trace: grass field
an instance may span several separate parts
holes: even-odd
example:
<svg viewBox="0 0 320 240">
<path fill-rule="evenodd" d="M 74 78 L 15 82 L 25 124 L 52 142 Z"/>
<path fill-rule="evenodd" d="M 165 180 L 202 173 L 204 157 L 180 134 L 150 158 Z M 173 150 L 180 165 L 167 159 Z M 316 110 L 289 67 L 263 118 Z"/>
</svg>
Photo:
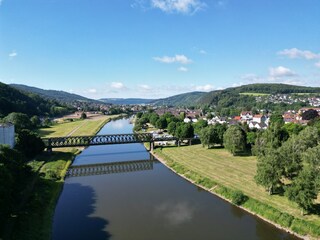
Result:
<svg viewBox="0 0 320 240">
<path fill-rule="evenodd" d="M 243 92 L 245 93 L 240 93 L 240 95 L 257 96 L 268 96 L 271 94 L 261 93 L 257 93 Z"/>
<path fill-rule="evenodd" d="M 92 135 L 96 133 L 101 127 L 102 126 L 111 119 L 118 116 L 119 115 L 115 115 L 111 116 L 101 116 L 100 118 L 92 119 L 76 120 L 72 122 L 58 123 L 54 124 L 54 125 L 48 128 L 43 128 L 38 131 L 39 135 L 42 137 L 48 137 L 69 136 L 77 136 Z"/>
<path fill-rule="evenodd" d="M 81 150 L 74 148 L 63 148 L 59 149 L 55 149 L 51 155 L 44 153 L 40 155 L 33 161 L 29 163 L 34 172 L 39 172 L 34 176 L 36 177 L 32 192 L 27 193 L 30 195 L 28 201 L 16 220 L 12 234 L 11 233 L 12 239 L 40 240 L 47 239 L 51 239 L 52 220 L 56 204 L 63 186 L 64 178 L 69 165 L 71 164 L 73 159 Z M 114 115 L 115 116 L 104 116 L 94 119 L 79 120 L 72 122 L 60 123 L 48 128 L 40 129 L 41 137 L 51 137 L 71 135 L 93 135 L 97 133 L 105 123 L 118 116 Z"/>
<path fill-rule="evenodd" d="M 154 150 L 156 154 L 165 159 L 169 159 L 202 176 L 210 179 L 222 186 L 235 190 L 240 190 L 246 195 L 250 197 L 275 208 L 282 212 L 285 212 L 295 217 L 310 221 L 320 226 L 320 217 L 314 214 L 301 216 L 301 212 L 298 208 L 296 204 L 288 200 L 286 197 L 278 195 L 270 195 L 261 187 L 256 185 L 254 181 L 254 177 L 256 170 L 256 158 L 251 156 L 247 157 L 234 156 L 224 149 L 208 149 L 204 148 L 200 145 L 192 145 L 194 146 L 177 147 L 158 149 Z"/>
</svg>

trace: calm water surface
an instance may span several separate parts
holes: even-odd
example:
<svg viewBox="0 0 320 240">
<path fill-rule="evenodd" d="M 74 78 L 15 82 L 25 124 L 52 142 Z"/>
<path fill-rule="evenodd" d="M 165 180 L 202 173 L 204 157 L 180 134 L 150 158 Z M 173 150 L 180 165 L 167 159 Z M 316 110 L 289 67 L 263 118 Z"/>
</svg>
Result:
<svg viewBox="0 0 320 240">
<path fill-rule="evenodd" d="M 56 207 L 53 226 L 53 240 L 68 239 L 98 239 L 127 240 L 180 240 L 261 239 L 265 240 L 282 239 L 298 239 L 286 233 L 205 191 L 198 188 L 172 172 L 156 160 L 152 168 L 142 171 L 80 177 L 67 178 L 62 193 Z M 77 165 L 150 159 L 150 155 L 141 144 L 122 144 L 124 145 L 93 146 L 86 149 L 76 158 L 73 164 Z M 132 126 L 126 118 L 108 123 L 98 134 L 127 133 L 132 132 Z"/>
</svg>

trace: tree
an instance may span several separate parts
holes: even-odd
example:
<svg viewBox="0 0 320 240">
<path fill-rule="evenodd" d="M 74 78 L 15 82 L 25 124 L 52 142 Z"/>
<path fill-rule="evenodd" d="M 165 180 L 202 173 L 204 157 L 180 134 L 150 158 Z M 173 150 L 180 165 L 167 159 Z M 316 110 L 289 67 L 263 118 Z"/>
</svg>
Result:
<svg viewBox="0 0 320 240">
<path fill-rule="evenodd" d="M 30 120 L 33 128 L 36 128 L 40 126 L 41 122 L 38 116 L 34 115 Z"/>
<path fill-rule="evenodd" d="M 224 134 L 223 140 L 225 148 L 229 150 L 233 155 L 235 155 L 246 150 L 246 137 L 245 133 L 239 126 L 235 125 L 231 125 L 226 131 Z"/>
<path fill-rule="evenodd" d="M 317 111 L 313 109 L 310 109 L 302 113 L 302 120 L 311 120 L 317 118 L 319 115 Z"/>
<path fill-rule="evenodd" d="M 194 125 L 194 128 L 196 133 L 200 133 L 202 129 L 208 126 L 208 124 L 206 120 L 202 119 L 198 120 Z"/>
<path fill-rule="evenodd" d="M 214 127 L 214 126 L 210 126 L 203 128 L 200 132 L 200 139 L 203 146 L 207 145 L 207 146 L 209 149 L 211 145 L 213 145 L 219 141 L 218 138 L 217 128 L 216 130 Z"/>
<path fill-rule="evenodd" d="M 218 123 L 214 125 L 215 130 L 216 128 L 217 136 L 217 141 L 214 143 L 219 144 L 222 146 L 223 144 L 223 138 L 224 134 L 226 131 L 228 127 L 227 128 L 227 124 L 223 123 L 225 124 L 220 124 Z"/>
<path fill-rule="evenodd" d="M 306 210 L 307 211 L 311 210 L 313 206 L 313 202 L 317 197 L 317 193 L 315 182 L 315 171 L 309 168 L 307 168 L 302 170 L 299 174 L 297 178 L 295 178 L 291 186 L 287 189 L 286 194 L 289 200 L 290 200 L 297 203 L 298 205 L 302 210 L 302 216 Z"/>
<path fill-rule="evenodd" d="M 21 113 L 13 112 L 6 116 L 4 119 L 5 122 L 9 122 L 15 125 L 15 130 L 18 132 L 22 130 L 23 129 L 32 129 L 32 124 L 28 115 Z"/>
<path fill-rule="evenodd" d="M 82 112 L 81 115 L 80 119 L 81 118 L 82 119 L 86 119 L 87 117 L 86 113 L 84 112 Z"/>
<path fill-rule="evenodd" d="M 290 136 L 300 134 L 298 133 L 304 129 L 304 127 L 302 125 L 290 122 L 290 123 L 285 124 L 283 127 L 289 134 Z"/>
<path fill-rule="evenodd" d="M 271 115 L 270 118 L 270 125 L 279 124 L 281 126 L 285 125 L 284 124 L 284 120 L 281 114 L 279 114 L 275 113 Z"/>
<path fill-rule="evenodd" d="M 160 117 L 162 118 L 159 118 L 156 122 L 156 127 L 159 129 L 165 129 L 167 127 L 167 123 L 166 118 Z"/>
<path fill-rule="evenodd" d="M 159 115 L 155 113 L 152 113 L 149 118 L 149 122 L 154 126 L 156 126 L 156 122 L 158 121 L 159 117 Z"/>
<path fill-rule="evenodd" d="M 283 175 L 288 178 L 291 179 L 298 175 L 302 168 L 302 160 L 301 155 L 302 151 L 301 150 L 302 146 L 299 144 L 299 140 L 298 136 L 294 135 L 285 142 L 283 144 L 279 149 L 279 152 L 281 156 L 283 165 Z"/>
<path fill-rule="evenodd" d="M 187 123 L 183 123 L 179 125 L 176 128 L 175 136 L 179 138 L 192 138 L 194 135 L 194 129 L 192 125 L 193 124 Z"/>
<path fill-rule="evenodd" d="M 174 122 L 170 122 L 167 127 L 168 133 L 170 134 L 174 134 L 176 130 L 176 123 Z"/>
<path fill-rule="evenodd" d="M 141 117 L 143 113 L 142 112 L 138 112 L 136 115 L 137 118 L 141 118 Z"/>
<path fill-rule="evenodd" d="M 32 158 L 43 151 L 45 147 L 44 143 L 38 135 L 26 129 L 24 129 L 20 131 L 16 140 L 16 144 L 15 148 L 22 152 L 27 158 Z"/>
<path fill-rule="evenodd" d="M 258 157 L 257 168 L 257 172 L 254 178 L 257 184 L 262 186 L 266 188 L 271 196 L 272 193 L 273 195 L 274 190 L 277 185 L 281 184 L 281 181 L 280 181 L 283 170 L 283 168 L 281 164 L 281 157 L 277 150 L 273 149 L 269 149 L 268 154 Z"/>
</svg>

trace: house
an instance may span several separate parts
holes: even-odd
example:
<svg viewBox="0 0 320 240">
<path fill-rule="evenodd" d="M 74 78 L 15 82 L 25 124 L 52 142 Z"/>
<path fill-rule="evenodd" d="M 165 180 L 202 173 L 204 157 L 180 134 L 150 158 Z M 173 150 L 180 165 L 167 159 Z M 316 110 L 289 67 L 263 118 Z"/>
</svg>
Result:
<svg viewBox="0 0 320 240">
<path fill-rule="evenodd" d="M 4 123 L 6 124 L 0 124 L 0 144 L 5 144 L 10 146 L 10 148 L 13 148 L 15 144 L 15 128 L 13 124 L 9 123 Z"/>
<path fill-rule="evenodd" d="M 254 122 L 261 123 L 265 123 L 267 119 L 268 118 L 264 115 L 260 114 L 257 114 L 253 116 L 252 121 Z"/>
<path fill-rule="evenodd" d="M 264 122 L 260 123 L 252 121 L 249 123 L 249 128 L 252 129 L 254 128 L 259 129 L 267 129 L 267 126 Z"/>
<path fill-rule="evenodd" d="M 242 111 L 240 115 L 241 119 L 242 120 L 247 121 L 248 120 L 252 120 L 253 118 L 253 116 L 251 111 Z"/>
<path fill-rule="evenodd" d="M 289 112 L 285 112 L 282 116 L 284 120 L 285 123 L 295 122 L 300 119 L 297 118 L 299 118 L 296 114 Z"/>
<path fill-rule="evenodd" d="M 184 117 L 184 122 L 187 123 L 193 122 L 192 121 L 192 119 L 188 117 L 186 117 L 185 119 Z"/>
</svg>

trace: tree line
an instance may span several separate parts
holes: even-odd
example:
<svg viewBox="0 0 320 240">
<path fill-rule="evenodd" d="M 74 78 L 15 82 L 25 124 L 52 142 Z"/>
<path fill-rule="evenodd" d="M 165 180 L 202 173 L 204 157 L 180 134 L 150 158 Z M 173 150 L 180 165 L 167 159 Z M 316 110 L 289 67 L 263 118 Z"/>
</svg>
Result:
<svg viewBox="0 0 320 240">
<path fill-rule="evenodd" d="M 149 123 L 159 129 L 165 129 L 174 136 L 182 138 L 192 137 L 195 134 L 199 135 L 202 145 L 209 148 L 214 147 L 224 147 L 234 155 L 257 155 L 257 171 L 254 179 L 257 184 L 263 186 L 271 194 L 284 194 L 290 200 L 296 203 L 301 209 L 303 214 L 314 210 L 314 200 L 316 199 L 320 189 L 320 118 L 315 116 L 308 124 L 308 127 L 293 123 L 285 124 L 281 114 L 273 114 L 270 118 L 269 127 L 265 130 L 249 129 L 246 124 L 227 125 L 223 124 L 208 125 L 206 120 L 201 119 L 197 122 L 192 124 L 183 122 L 184 114 L 176 117 L 170 113 L 166 113 L 161 116 L 151 111 L 144 113 L 138 113 L 135 126 L 135 130 L 140 130 L 146 127 Z"/>
</svg>

